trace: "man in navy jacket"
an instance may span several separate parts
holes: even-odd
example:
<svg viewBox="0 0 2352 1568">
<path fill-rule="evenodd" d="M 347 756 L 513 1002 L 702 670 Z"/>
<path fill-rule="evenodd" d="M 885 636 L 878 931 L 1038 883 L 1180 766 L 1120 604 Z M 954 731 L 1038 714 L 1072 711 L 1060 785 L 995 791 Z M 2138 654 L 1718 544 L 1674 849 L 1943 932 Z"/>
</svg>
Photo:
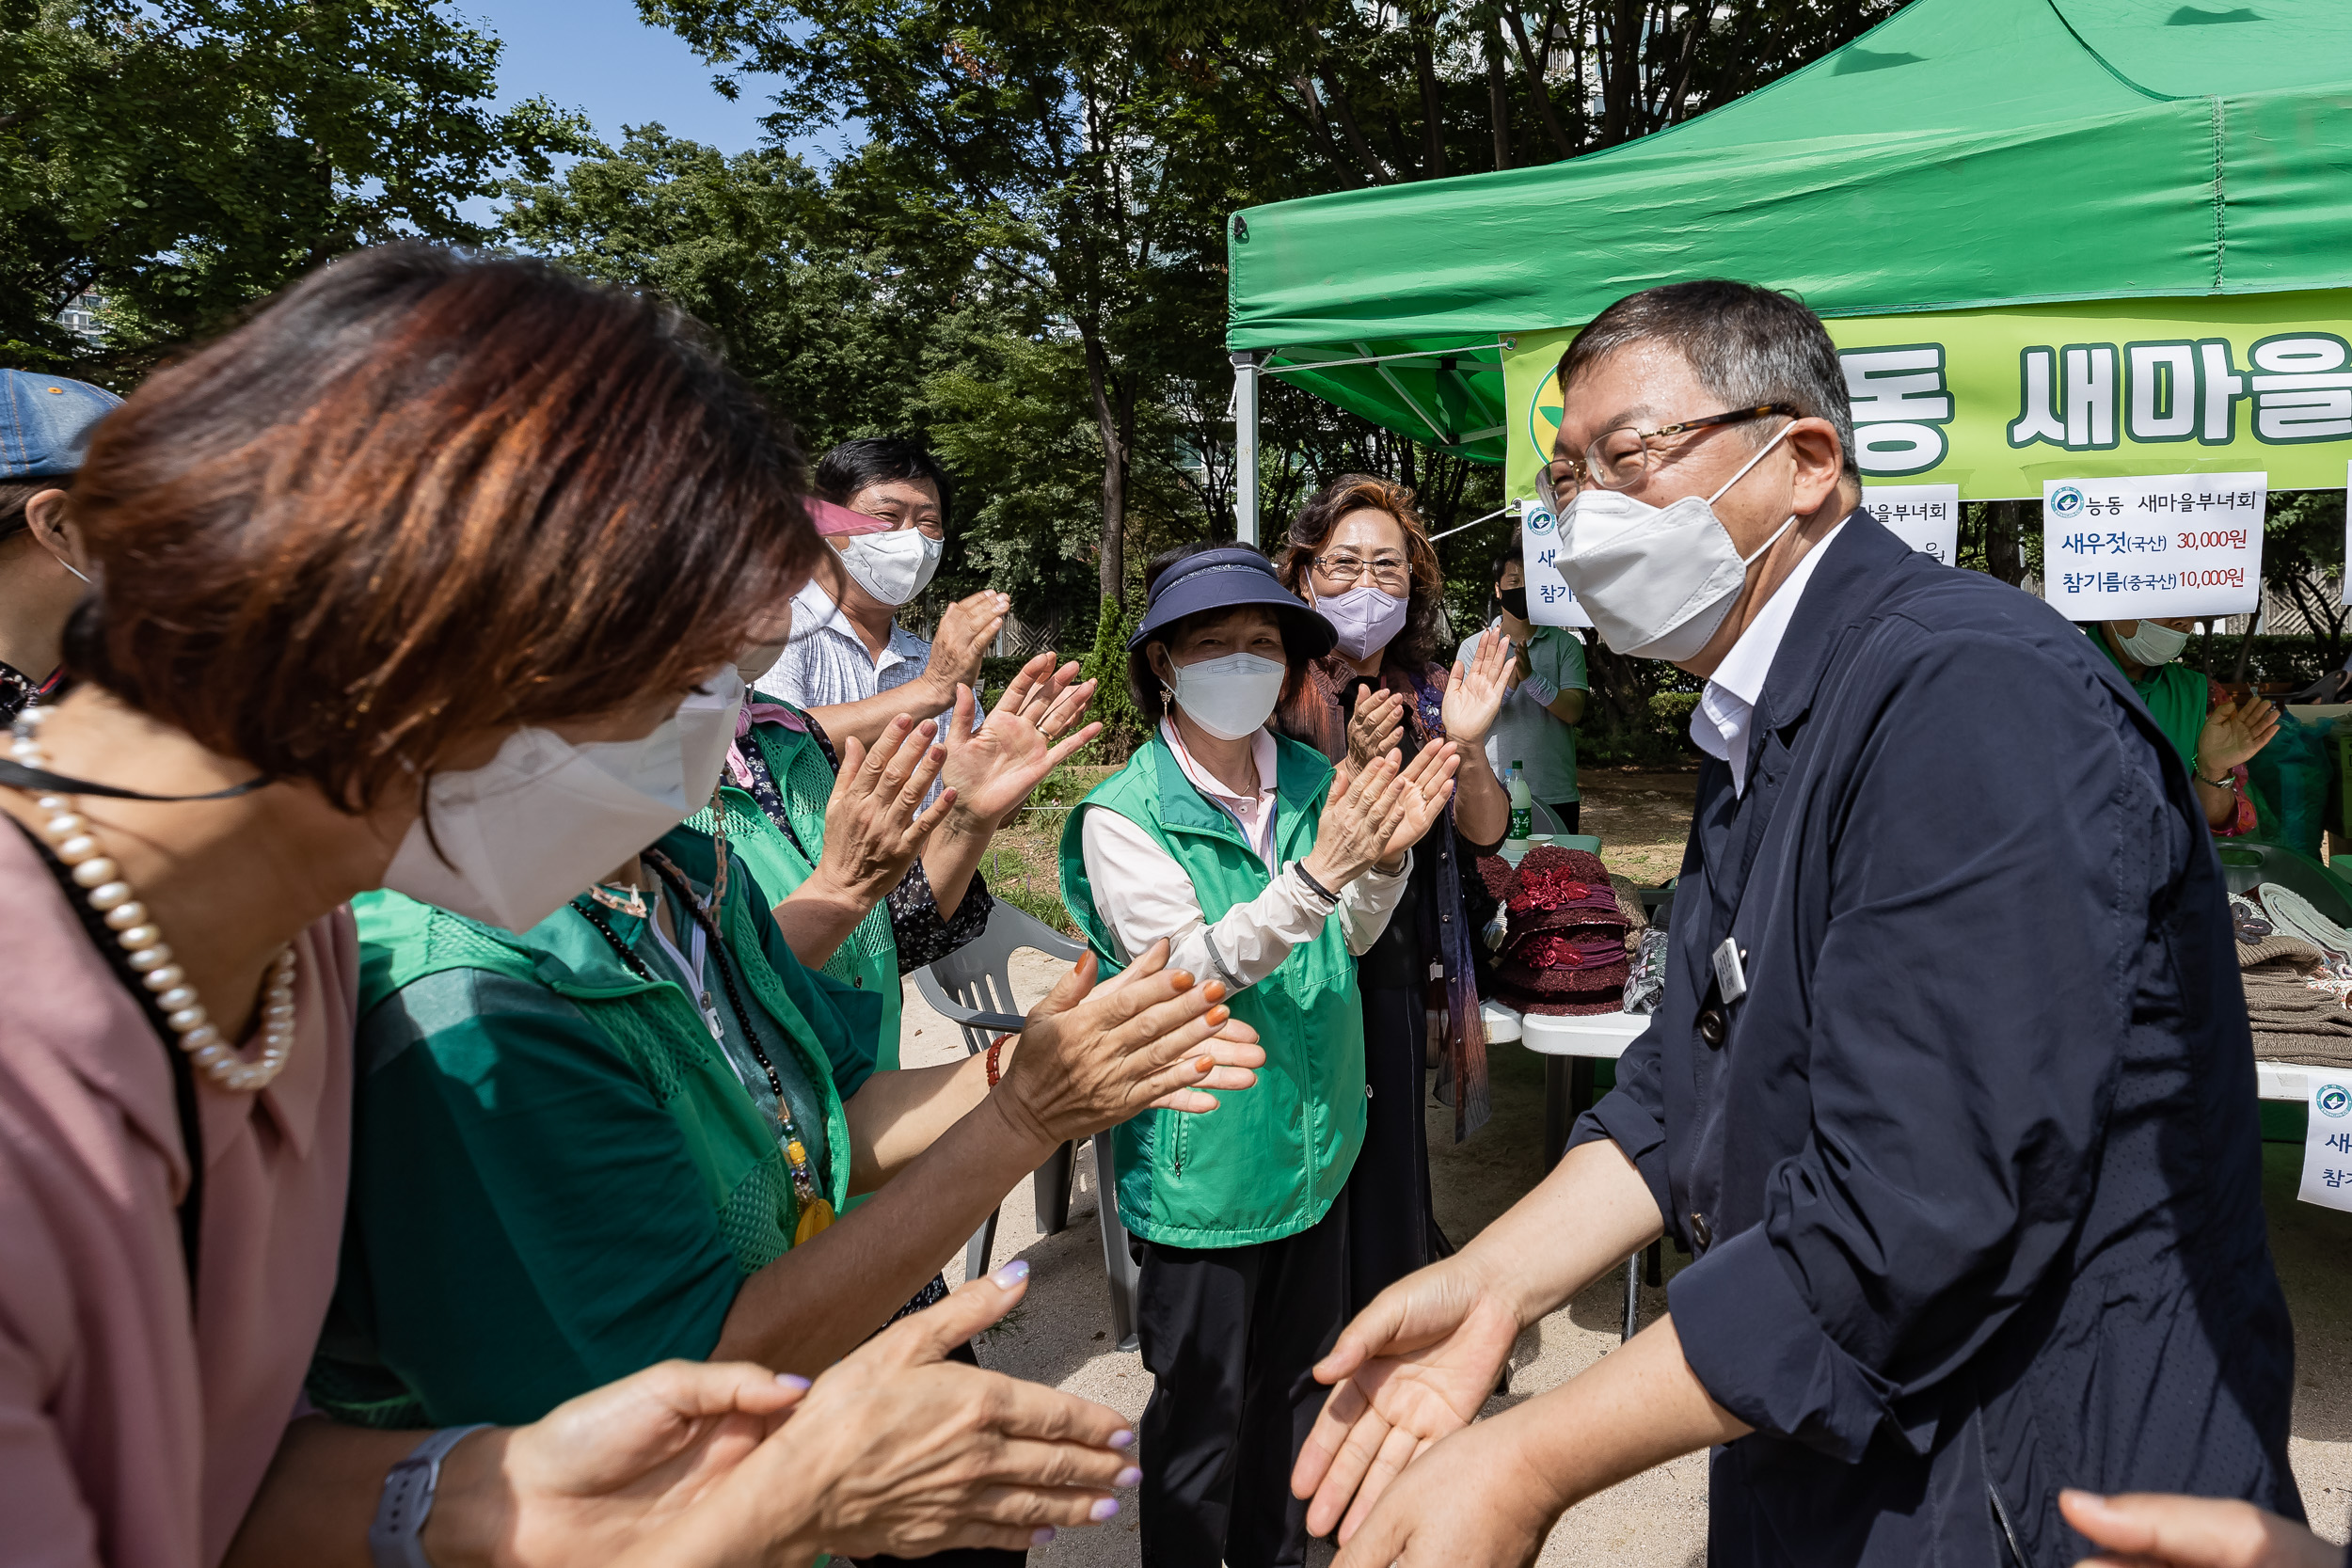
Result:
<svg viewBox="0 0 2352 1568">
<path fill-rule="evenodd" d="M 1563 358 L 1564 420 L 1547 480 L 1562 505 L 1561 568 L 1614 649 L 1669 658 L 1708 680 L 1692 734 L 1708 756 L 1672 917 L 1669 983 L 1657 1014 L 1546 1181 L 1456 1256 L 1398 1283 L 1351 1323 L 1317 1375 L 1339 1384 L 1294 1478 L 1319 1532 L 1342 1525 L 1343 1566 L 1529 1561 L 1565 1507 L 1650 1465 L 1709 1445 L 1711 1568 L 2069 1564 L 2084 1545 L 2058 1512 L 2060 1488 L 2233 1496 L 2301 1518 L 2286 1458 L 2292 1332 L 2265 1245 L 2252 1056 L 2220 873 L 2185 771 L 2111 662 L 2047 606 L 1988 577 L 1933 563 L 1860 512 L 1845 385 L 1819 320 L 1785 294 L 1713 281 L 1645 291 L 1597 317 Z M 1670 1315 L 1564 1386 L 1468 1429 L 1516 1335 L 1663 1229 L 1696 1254 L 1669 1291 Z"/>
</svg>

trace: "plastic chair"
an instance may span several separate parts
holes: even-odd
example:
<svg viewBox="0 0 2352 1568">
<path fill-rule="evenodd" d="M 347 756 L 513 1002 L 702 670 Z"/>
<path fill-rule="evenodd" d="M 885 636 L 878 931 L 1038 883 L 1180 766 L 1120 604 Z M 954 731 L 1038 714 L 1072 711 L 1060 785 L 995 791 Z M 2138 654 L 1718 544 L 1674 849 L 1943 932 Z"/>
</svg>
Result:
<svg viewBox="0 0 2352 1568">
<path fill-rule="evenodd" d="M 962 1031 L 969 1054 L 982 1053 L 996 1035 L 1019 1032 L 1025 1024 L 1010 982 L 1009 962 L 1014 952 L 1029 948 L 1073 963 L 1085 954 L 1086 947 L 1002 899 L 997 900 L 983 933 L 961 949 L 914 973 L 916 990 L 930 1006 Z M 1116 1209 L 1116 1172 L 1108 1132 L 1092 1137 L 1098 1196 L 1098 1217 L 1117 1339 L 1121 1350 L 1135 1347 L 1138 1271 Z M 1075 1155 L 1075 1144 L 1064 1144 L 1035 1174 L 1033 1184 L 1038 1229 L 1041 1235 L 1055 1234 L 1067 1227 Z M 976 1278 L 989 1271 L 998 1216 L 993 1212 L 966 1245 L 966 1278 Z"/>
</svg>

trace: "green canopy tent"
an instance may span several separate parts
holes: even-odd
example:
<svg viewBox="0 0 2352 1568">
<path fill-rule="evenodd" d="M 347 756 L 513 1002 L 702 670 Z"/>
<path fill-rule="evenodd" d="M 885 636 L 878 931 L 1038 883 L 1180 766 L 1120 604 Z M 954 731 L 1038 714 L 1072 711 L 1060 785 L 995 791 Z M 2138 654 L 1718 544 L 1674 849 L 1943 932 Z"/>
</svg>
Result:
<svg viewBox="0 0 2352 1568">
<path fill-rule="evenodd" d="M 2352 7 L 2342 0 L 1917 0 L 1869 34 L 1764 89 L 1664 133 L 1554 166 L 1311 198 L 1243 211 L 1230 222 L 1230 347 L 1236 367 L 1244 536 L 1256 537 L 1256 383 L 1274 374 L 1399 433 L 1518 472 L 1548 439 L 1542 370 L 1577 325 L 1626 293 L 1677 278 L 1726 275 L 1794 291 L 1829 320 L 1847 362 L 1878 476 L 1952 480 L 1969 499 L 2040 493 L 2042 473 L 2271 470 L 2275 482 L 2343 483 L 2352 447 L 2352 351 L 2341 354 L 2352 289 Z"/>
</svg>

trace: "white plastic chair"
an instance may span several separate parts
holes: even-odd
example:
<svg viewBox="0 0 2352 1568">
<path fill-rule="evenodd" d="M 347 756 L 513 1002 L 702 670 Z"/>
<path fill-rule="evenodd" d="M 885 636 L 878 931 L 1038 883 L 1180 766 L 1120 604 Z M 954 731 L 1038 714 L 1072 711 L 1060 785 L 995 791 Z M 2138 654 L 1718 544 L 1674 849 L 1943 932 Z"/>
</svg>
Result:
<svg viewBox="0 0 2352 1568">
<path fill-rule="evenodd" d="M 1087 949 L 1003 899 L 997 900 L 983 933 L 961 949 L 914 974 L 918 993 L 940 1015 L 961 1028 L 969 1053 L 982 1053 L 996 1035 L 1020 1032 L 1025 1023 L 1009 977 L 1009 961 L 1014 952 L 1031 949 L 1074 963 Z M 1098 1196 L 1098 1218 L 1116 1338 L 1120 1349 L 1133 1349 L 1136 1342 L 1138 1268 L 1116 1209 L 1116 1173 L 1108 1131 L 1091 1138 Z M 1065 1144 L 1035 1173 L 1033 1186 L 1039 1234 L 1055 1234 L 1067 1227 L 1076 1145 Z M 993 1212 L 966 1245 L 966 1278 L 977 1278 L 989 1270 L 998 1217 Z"/>
</svg>

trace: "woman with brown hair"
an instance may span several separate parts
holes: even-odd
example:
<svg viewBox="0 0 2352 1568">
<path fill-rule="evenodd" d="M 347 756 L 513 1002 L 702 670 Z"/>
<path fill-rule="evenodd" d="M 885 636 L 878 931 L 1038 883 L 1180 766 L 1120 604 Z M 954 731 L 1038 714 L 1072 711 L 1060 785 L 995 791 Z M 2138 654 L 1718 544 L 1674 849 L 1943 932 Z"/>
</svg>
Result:
<svg viewBox="0 0 2352 1568">
<path fill-rule="evenodd" d="M 1450 670 L 1433 659 L 1443 594 L 1442 572 L 1409 488 L 1379 477 L 1348 473 L 1323 488 L 1298 510 L 1278 558 L 1281 580 L 1334 626 L 1338 645 L 1314 661 L 1276 717 L 1279 729 L 1357 768 L 1393 750 L 1406 762 L 1432 742 L 1454 741 L 1462 754 L 1454 802 L 1418 846 L 1405 895 L 1379 941 L 1359 958 L 1370 1098 L 1365 1142 L 1349 1186 L 1351 1299 L 1357 1310 L 1391 1282 L 1451 1250 L 1436 1223 L 1430 1191 L 1422 1096 L 1428 986 L 1434 973 L 1443 980 L 1448 1023 L 1438 1090 L 1454 1104 L 1456 1141 L 1482 1126 L 1488 1114 L 1486 1066 L 1460 879 L 1466 867 L 1499 845 L 1507 831 L 1508 799 L 1485 758 L 1484 741 L 1509 687 L 1506 651 L 1498 640 Z"/>
<path fill-rule="evenodd" d="M 1018 1545 L 1041 1526 L 1086 1521 L 1127 1463 L 1108 1411 L 937 1360 L 941 1329 L 970 1331 L 1018 1298 L 1018 1281 L 969 1287 L 961 1316 L 902 1325 L 807 1391 L 823 1431 L 781 1419 L 807 1385 L 749 1367 L 656 1367 L 516 1429 L 361 1433 L 293 1418 L 335 1275 L 350 1153 L 357 952 L 346 900 L 371 887 L 408 888 L 506 926 L 539 919 L 707 800 L 733 727 L 733 660 L 800 585 L 819 547 L 801 504 L 800 455 L 761 405 L 673 309 L 534 264 L 405 246 L 338 259 L 218 342 L 156 373 L 98 430 L 69 502 L 94 581 L 65 642 L 72 692 L 19 721 L 0 787 L 0 940 L 15 977 L 0 1027 L 0 1561 L 191 1568 L 238 1561 L 418 1563 L 619 1561 L 657 1529 L 664 1561 L 804 1560 L 817 1549 L 886 1550 L 911 1541 Z M 1156 1047 L 1170 1018 L 1209 1005 L 1167 975 L 1087 997 L 1043 1023 L 1047 1053 Z M 974 1458 L 961 1490 L 895 1460 L 912 1443 L 935 1458 L 943 1443 Z"/>
</svg>

